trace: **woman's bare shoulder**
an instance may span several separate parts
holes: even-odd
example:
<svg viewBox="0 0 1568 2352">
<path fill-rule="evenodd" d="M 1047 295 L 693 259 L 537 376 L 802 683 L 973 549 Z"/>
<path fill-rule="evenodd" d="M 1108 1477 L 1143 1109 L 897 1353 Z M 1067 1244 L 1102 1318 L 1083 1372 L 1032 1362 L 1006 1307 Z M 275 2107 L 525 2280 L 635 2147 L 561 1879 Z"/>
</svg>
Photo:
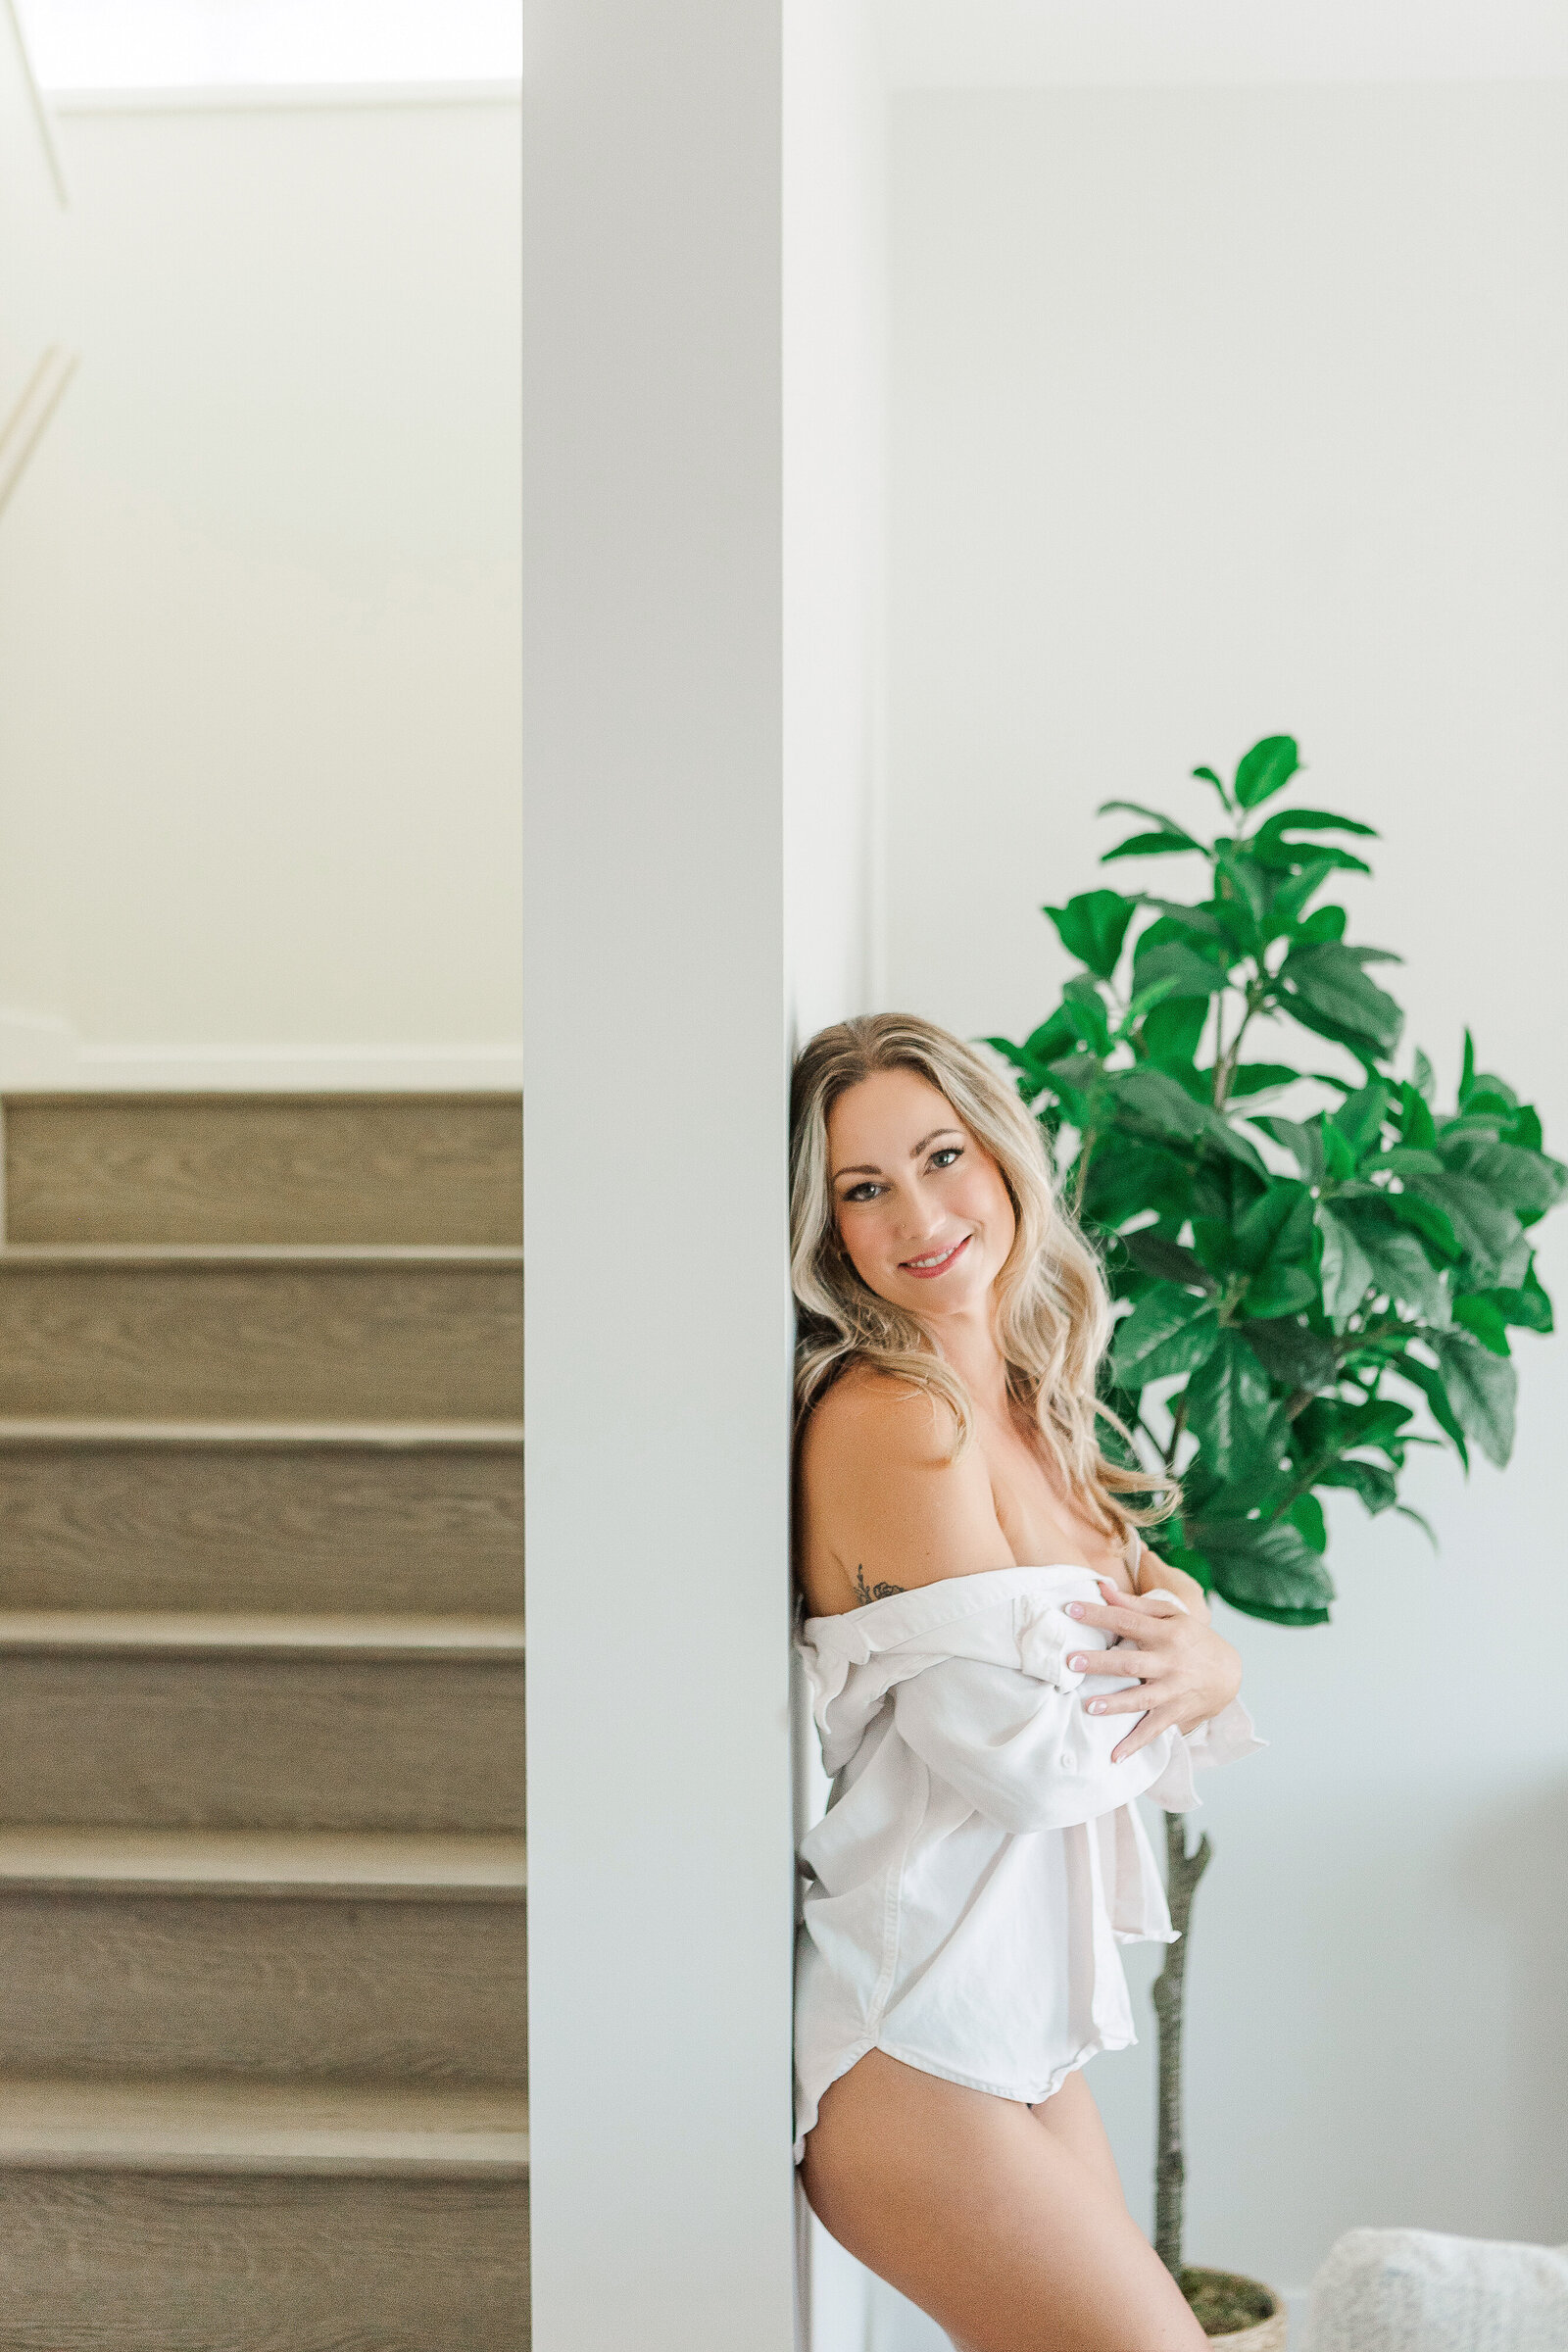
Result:
<svg viewBox="0 0 1568 2352">
<path fill-rule="evenodd" d="M 954 1455 L 954 1415 L 947 1402 L 914 1383 L 857 1365 L 846 1372 L 809 1415 L 801 1438 L 801 1574 L 812 1613 L 827 1614 L 945 1578 L 1009 1564 L 1010 1555 L 997 1520 L 989 1476 L 978 1446 Z"/>
</svg>

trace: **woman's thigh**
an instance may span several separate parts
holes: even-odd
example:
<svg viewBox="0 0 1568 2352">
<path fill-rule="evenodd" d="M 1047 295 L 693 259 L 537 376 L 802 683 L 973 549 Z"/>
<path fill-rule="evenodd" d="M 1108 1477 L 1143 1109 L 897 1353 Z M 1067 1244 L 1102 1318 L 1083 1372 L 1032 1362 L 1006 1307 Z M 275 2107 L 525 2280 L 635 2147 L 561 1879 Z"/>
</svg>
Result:
<svg viewBox="0 0 1568 2352">
<path fill-rule="evenodd" d="M 1054 2095 L 1032 2107 L 1034 2118 L 1077 2157 L 1087 2171 L 1101 2181 L 1119 2206 L 1125 2209 L 1125 2196 L 1105 2129 L 1082 2068 L 1071 2073 Z"/>
<path fill-rule="evenodd" d="M 1200 2352 L 1205 2340 L 1174 2283 L 1101 2174 L 1028 2107 L 944 2082 L 873 2050 L 828 2090 L 807 2145 L 802 2178 L 812 2208 L 833 2236 L 943 2326 L 962 2352 Z"/>
</svg>

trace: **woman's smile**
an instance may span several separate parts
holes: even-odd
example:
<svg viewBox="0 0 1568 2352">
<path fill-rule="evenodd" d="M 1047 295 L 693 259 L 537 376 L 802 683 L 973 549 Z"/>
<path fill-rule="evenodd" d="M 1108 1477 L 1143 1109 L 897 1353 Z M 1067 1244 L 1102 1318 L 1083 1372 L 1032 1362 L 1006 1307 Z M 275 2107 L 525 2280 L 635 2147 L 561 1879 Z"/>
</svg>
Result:
<svg viewBox="0 0 1568 2352">
<path fill-rule="evenodd" d="M 933 1279 L 947 1272 L 957 1260 L 972 1239 L 972 1235 L 965 1235 L 956 1243 L 939 1251 L 919 1257 L 900 1261 L 900 1270 L 920 1279 Z"/>
</svg>

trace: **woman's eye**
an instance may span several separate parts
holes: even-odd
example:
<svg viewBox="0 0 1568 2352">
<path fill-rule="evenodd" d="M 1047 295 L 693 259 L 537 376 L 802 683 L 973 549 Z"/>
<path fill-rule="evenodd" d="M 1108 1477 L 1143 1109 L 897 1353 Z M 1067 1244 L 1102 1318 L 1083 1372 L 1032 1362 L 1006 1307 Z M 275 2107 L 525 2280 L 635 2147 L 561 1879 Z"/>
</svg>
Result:
<svg viewBox="0 0 1568 2352">
<path fill-rule="evenodd" d="M 961 1154 L 961 1147 L 943 1147 L 933 1153 L 931 1165 L 935 1168 L 945 1168 L 952 1165 Z"/>
<path fill-rule="evenodd" d="M 850 1189 L 842 1198 L 845 1202 L 856 1203 L 868 1201 L 876 1198 L 881 1188 L 869 1182 L 864 1182 Z"/>
</svg>

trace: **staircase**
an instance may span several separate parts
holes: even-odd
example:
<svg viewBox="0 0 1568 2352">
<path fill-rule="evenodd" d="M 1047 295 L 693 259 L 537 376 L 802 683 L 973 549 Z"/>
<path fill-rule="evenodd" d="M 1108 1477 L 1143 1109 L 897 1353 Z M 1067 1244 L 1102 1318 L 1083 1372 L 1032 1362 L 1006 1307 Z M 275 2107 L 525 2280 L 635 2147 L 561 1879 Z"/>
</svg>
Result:
<svg viewBox="0 0 1568 2352">
<path fill-rule="evenodd" d="M 12 1097 L 4 1102 L 4 1241 L 0 1250 L 0 2352 L 521 2352 L 528 2340 L 521 1503 L 521 1106 L 514 1097 Z"/>
</svg>

